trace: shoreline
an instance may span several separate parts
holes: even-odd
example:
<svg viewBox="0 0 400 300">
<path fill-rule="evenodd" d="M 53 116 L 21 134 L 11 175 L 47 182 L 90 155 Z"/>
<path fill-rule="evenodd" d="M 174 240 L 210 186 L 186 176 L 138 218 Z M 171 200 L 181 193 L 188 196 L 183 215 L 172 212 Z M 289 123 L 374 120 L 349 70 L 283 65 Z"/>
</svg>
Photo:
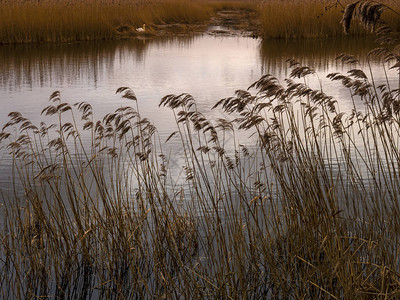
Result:
<svg viewBox="0 0 400 300">
<path fill-rule="evenodd" d="M 282 1 L 272 0 L 262 3 L 251 1 L 240 1 L 220 2 L 209 0 L 203 2 L 183 0 L 162 0 L 149 2 L 129 1 L 118 0 L 111 3 L 98 5 L 92 1 L 82 2 L 76 0 L 69 3 L 65 1 L 56 2 L 49 0 L 40 3 L 30 1 L 12 4 L 6 2 L 0 3 L 0 45 L 25 44 L 62 43 L 89 41 L 121 40 L 137 38 L 142 39 L 164 36 L 185 36 L 201 33 L 205 33 L 214 35 L 243 36 L 258 38 L 265 40 L 280 39 L 300 39 L 327 38 L 345 36 L 340 20 L 342 12 L 340 7 L 332 7 L 328 9 L 321 3 L 316 4 L 309 0 L 300 3 L 288 0 Z M 372 35 L 358 24 L 353 24 L 348 36 L 366 36 Z M 394 28 L 400 28 L 400 20 L 389 13 L 385 12 L 389 25 L 394 24 Z M 146 23 L 146 29 L 143 33 L 135 30 Z M 400 6 L 387 0 L 396 9 Z"/>
</svg>

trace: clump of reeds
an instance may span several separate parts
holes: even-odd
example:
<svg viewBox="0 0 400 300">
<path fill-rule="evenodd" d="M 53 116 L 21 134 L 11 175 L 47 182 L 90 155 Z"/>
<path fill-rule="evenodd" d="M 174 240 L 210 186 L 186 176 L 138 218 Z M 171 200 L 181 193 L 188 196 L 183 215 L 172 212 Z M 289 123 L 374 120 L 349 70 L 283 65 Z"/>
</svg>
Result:
<svg viewBox="0 0 400 300">
<path fill-rule="evenodd" d="M 0 6 L 0 44 L 55 42 L 62 42 L 96 40 L 128 38 L 136 36 L 136 28 L 145 24 L 149 24 L 147 34 L 151 34 L 155 32 L 151 25 L 171 23 L 195 24 L 199 23 L 206 24 L 215 13 L 220 10 L 247 10 L 257 13 L 251 16 L 259 18 L 259 28 L 253 30 L 265 39 L 272 38 L 318 38 L 344 35 L 339 21 L 346 2 L 317 1 L 313 0 L 296 1 L 290 0 L 281 1 L 275 0 L 259 3 L 255 1 L 200 1 L 178 0 L 126 1 L 122 0 L 86 1 L 75 0 L 71 1 L 64 0 L 60 1 L 45 0 L 47 1 L 1 1 Z M 399 17 L 394 12 L 386 14 L 385 19 L 391 27 L 400 29 Z M 361 26 L 353 26 L 349 33 L 357 35 L 366 34 Z M 394 1 L 386 1 L 395 11 L 399 9 L 398 3 Z"/>
<path fill-rule="evenodd" d="M 360 26 L 353 26 L 349 32 L 343 32 L 339 21 L 342 17 L 345 6 L 350 1 L 317 1 L 311 0 L 297 1 L 287 0 L 285 1 L 267 1 L 261 6 L 261 10 L 262 33 L 264 38 L 316 38 L 338 36 L 342 36 L 347 33 L 353 35 L 365 35 L 366 31 Z M 393 28 L 400 29 L 400 22 L 398 16 L 395 11 L 399 11 L 399 4 L 395 1 L 382 1 L 394 10 L 390 13 L 386 14 L 385 18 L 388 24 Z"/>
<path fill-rule="evenodd" d="M 177 176 L 171 162 L 174 157 L 164 151 L 156 128 L 140 114 L 138 100 L 131 89 L 124 87 L 117 90 L 131 105 L 119 108 L 98 121 L 94 119 L 91 104 L 84 102 L 71 106 L 63 101 L 59 92 L 53 93 L 43 113 L 50 123 L 34 124 L 17 112 L 12 112 L 0 135 L 1 142 L 12 158 L 12 187 L 3 195 L 0 213 L 3 221 L 0 233 L 0 292 L 2 298 L 33 298 L 37 297 L 78 298 L 100 297 L 107 298 L 346 298 L 355 299 L 377 297 L 397 298 L 400 293 L 399 244 L 399 163 L 400 98 L 398 82 L 387 77 L 387 82 L 377 83 L 370 72 L 359 69 L 357 57 L 344 54 L 337 59 L 352 67 L 347 74 L 332 73 L 327 76 L 347 88 L 353 104 L 352 111 L 341 111 L 337 100 L 307 85 L 308 76 L 316 76 L 314 70 L 290 59 L 291 75 L 283 84 L 270 74 L 264 76 L 246 90 L 237 91 L 233 97 L 223 99 L 214 105 L 232 117 L 210 121 L 197 109 L 195 100 L 190 94 L 166 95 L 159 104 L 171 109 L 176 119 L 176 129 L 167 140 L 179 139 L 183 155 L 181 175 Z M 381 56 L 385 73 L 388 66 L 399 71 L 400 57 L 389 50 L 380 48 L 371 52 L 369 56 Z M 237 140 L 238 132 L 243 130 L 255 137 L 252 143 Z"/>
<path fill-rule="evenodd" d="M 211 8 L 196 2 L 181 0 L 151 1 L 127 1 L 120 0 L 116 1 L 35 1 L 7 2 L 0 3 L 0 43 L 4 44 L 42 42 L 61 42 L 111 39 L 121 38 L 121 34 L 135 35 L 135 29 L 144 23 L 151 24 L 157 24 L 173 22 L 197 22 L 207 20 L 212 12 Z"/>
</svg>

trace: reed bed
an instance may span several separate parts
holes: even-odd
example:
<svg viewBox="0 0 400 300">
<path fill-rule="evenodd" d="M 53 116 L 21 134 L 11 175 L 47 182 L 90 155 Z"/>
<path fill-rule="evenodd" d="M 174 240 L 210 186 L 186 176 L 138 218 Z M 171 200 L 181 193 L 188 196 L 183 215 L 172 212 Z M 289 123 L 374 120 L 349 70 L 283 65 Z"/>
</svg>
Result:
<svg viewBox="0 0 400 300">
<path fill-rule="evenodd" d="M 303 0 L 301 1 L 287 0 L 281 1 L 265 1 L 260 8 L 260 18 L 262 29 L 262 35 L 264 39 L 273 38 L 284 38 L 288 39 L 305 38 L 320 38 L 338 36 L 342 36 L 345 34 L 339 21 L 341 19 L 345 6 L 349 3 L 355 1 L 331 1 Z M 393 28 L 400 29 L 400 19 L 398 14 L 392 12 L 385 14 L 385 21 Z M 367 32 L 360 26 L 354 25 L 348 34 L 353 35 L 365 35 Z M 400 4 L 396 1 L 379 1 L 385 4 L 400 13 Z"/>
<path fill-rule="evenodd" d="M 400 295 L 399 268 L 399 148 L 399 89 L 386 82 L 376 88 L 367 74 L 356 68 L 356 58 L 342 55 L 339 59 L 355 67 L 347 74 L 329 74 L 330 79 L 344 83 L 355 103 L 352 112 L 342 112 L 335 99 L 307 86 L 307 77 L 315 75 L 311 69 L 291 60 L 291 76 L 283 85 L 271 75 L 265 75 L 250 87 L 218 102 L 214 109 L 223 109 L 232 118 L 210 121 L 196 109 L 195 100 L 187 94 L 165 96 L 159 104 L 173 110 L 178 126 L 168 139 L 179 139 L 184 156 L 181 170 L 176 170 L 173 163 L 174 156 L 164 151 L 165 146 L 151 122 L 140 115 L 140 101 L 129 87 L 117 90 L 127 101 L 127 105 L 95 121 L 90 103 L 81 102 L 71 107 L 56 91 L 50 98 L 51 103 L 42 111 L 49 123 L 33 124 L 17 112 L 12 112 L 0 135 L 2 145 L 12 159 L 12 186 L 8 192 L 3 191 L 0 213 L 2 217 L 0 236 L 0 293 L 2 298 L 150 298 L 362 298 L 379 297 L 396 298 Z M 257 137 L 254 144 L 239 142 L 235 136 L 242 130 Z"/>
<path fill-rule="evenodd" d="M 145 24 L 157 24 L 173 22 L 179 23 L 184 22 L 194 23 L 207 20 L 212 12 L 210 8 L 195 2 L 183 0 L 154 1 L 150 2 L 142 1 L 94 1 L 28 1 L 0 3 L 0 40 L 2 44 L 41 42 L 63 42 L 110 39 L 120 38 L 124 31 L 135 35 L 135 29 Z"/>
<path fill-rule="evenodd" d="M 44 1 L 25 1 L 0 1 L 0 44 L 62 42 L 129 38 L 136 37 L 136 28 L 148 23 L 147 35 L 155 34 L 156 29 L 154 25 L 167 24 L 185 24 L 188 30 L 192 27 L 187 25 L 201 24 L 205 26 L 216 12 L 222 10 L 240 10 L 256 12 L 258 17 L 259 28 L 243 28 L 243 30 L 251 30 L 265 39 L 274 38 L 316 38 L 338 36 L 344 35 L 341 25 L 339 21 L 346 1 L 325 1 L 307 0 L 301 1 L 283 0 L 254 1 L 248 0 L 239 1 L 187 0 L 158 0 L 146 1 L 134 0 L 130 1 L 124 0 L 82 1 L 78 0 Z M 400 29 L 400 22 L 398 16 L 394 13 L 389 13 L 385 16 L 392 27 Z M 353 26 L 349 34 L 360 35 L 366 33 L 361 27 Z M 400 7 L 397 1 L 388 0 L 384 2 L 398 12 Z"/>
<path fill-rule="evenodd" d="M 290 59 L 291 76 L 282 83 L 269 73 L 248 88 L 216 103 L 213 109 L 222 109 L 230 118 L 211 121 L 197 109 L 195 100 L 188 94 L 166 95 L 159 104 L 172 110 L 176 118 L 176 129 L 166 140 L 177 139 L 184 154 L 182 166 L 177 173 L 173 163 L 174 156 L 165 151 L 165 146 L 151 122 L 140 115 L 140 101 L 131 89 L 124 87 L 117 90 L 128 104 L 96 121 L 90 103 L 82 102 L 70 106 L 57 91 L 50 96 L 50 103 L 42 112 L 48 123 L 34 124 L 17 112 L 12 112 L 0 135 L 1 143 L 12 159 L 12 185 L 8 193 L 4 192 L 0 209 L 2 220 L 0 235 L 0 294 L 2 298 L 105 298 L 109 299 L 164 298 L 277 298 L 292 299 L 307 298 L 396 299 L 400 296 L 399 241 L 399 182 L 400 77 L 392 78 L 387 68 L 400 72 L 400 57 L 389 49 L 379 48 L 370 52 L 369 57 L 381 58 L 383 71 L 388 74 L 387 82 L 376 83 L 370 70 L 360 70 L 356 56 L 342 54 L 337 59 L 351 67 L 347 74 L 332 73 L 327 76 L 347 88 L 354 105 L 351 111 L 342 112 L 338 102 L 318 88 L 308 87 L 307 78 L 317 75 L 312 69 Z M 237 139 L 241 130 L 256 138 L 254 143 L 246 143 Z"/>
</svg>

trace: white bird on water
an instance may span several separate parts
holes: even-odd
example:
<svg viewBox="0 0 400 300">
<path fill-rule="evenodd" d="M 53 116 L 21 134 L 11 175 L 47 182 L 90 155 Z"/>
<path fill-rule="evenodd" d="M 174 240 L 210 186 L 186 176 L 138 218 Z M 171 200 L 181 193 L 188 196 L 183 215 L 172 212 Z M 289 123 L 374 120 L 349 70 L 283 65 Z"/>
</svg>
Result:
<svg viewBox="0 0 400 300">
<path fill-rule="evenodd" d="M 136 31 L 139 32 L 145 32 L 146 24 L 143 24 L 143 27 L 137 28 Z"/>
</svg>

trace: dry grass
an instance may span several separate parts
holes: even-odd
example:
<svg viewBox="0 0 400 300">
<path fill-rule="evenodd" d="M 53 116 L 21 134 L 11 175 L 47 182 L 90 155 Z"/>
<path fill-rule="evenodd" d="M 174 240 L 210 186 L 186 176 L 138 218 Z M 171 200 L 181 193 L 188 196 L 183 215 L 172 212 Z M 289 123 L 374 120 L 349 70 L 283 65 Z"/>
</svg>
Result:
<svg viewBox="0 0 400 300">
<path fill-rule="evenodd" d="M 325 1 L 307 0 L 299 1 L 286 0 L 282 1 L 266 1 L 261 10 L 262 34 L 264 38 L 315 38 L 339 36 L 344 35 L 341 23 L 337 20 L 341 19 L 345 5 L 353 1 L 340 1 L 341 5 L 335 3 L 337 1 Z M 385 16 L 387 22 L 394 28 L 400 29 L 400 18 L 395 13 L 387 13 Z M 349 34 L 354 35 L 365 35 L 366 31 L 360 26 L 353 26 Z M 400 10 L 400 4 L 396 1 L 381 1 L 399 12 Z"/>
<path fill-rule="evenodd" d="M 382 58 L 382 71 L 388 75 L 386 82 L 375 82 L 370 70 L 361 70 L 355 57 L 343 54 L 337 59 L 352 68 L 347 74 L 329 73 L 328 78 L 341 83 L 348 91 L 353 104 L 352 111 L 341 112 L 339 102 L 320 90 L 307 86 L 308 77 L 317 75 L 312 69 L 290 59 L 291 76 L 282 83 L 270 74 L 265 75 L 246 90 L 237 91 L 235 95 L 221 100 L 214 107 L 230 115 L 229 119 L 208 120 L 196 107 L 195 99 L 187 94 L 165 96 L 159 104 L 172 110 L 176 119 L 176 130 L 168 139 L 177 139 L 184 154 L 180 177 L 172 166 L 172 157 L 163 152 L 164 145 L 151 122 L 140 115 L 138 99 L 130 88 L 117 89 L 128 105 L 95 121 L 90 104 L 82 102 L 72 106 L 64 102 L 58 92 L 51 94 L 49 106 L 42 110 L 49 124 L 33 124 L 17 112 L 12 112 L 0 135 L 1 144 L 12 159 L 12 189 L 3 195 L 0 212 L 3 218 L 0 233 L 0 292 L 1 298 L 137 298 L 198 298 L 369 299 L 374 298 L 397 299 L 400 295 L 400 232 L 399 177 L 400 157 L 399 136 L 400 128 L 399 57 L 387 49 L 381 48 L 370 52 L 370 58 Z M 236 135 L 241 129 L 255 138 L 254 143 L 241 144 Z M 388 67 L 395 69 L 396 76 L 388 72 Z"/>
<path fill-rule="evenodd" d="M 315 75 L 314 70 L 290 60 L 291 74 L 283 85 L 271 75 L 265 75 L 248 90 L 238 91 L 234 96 L 219 101 L 215 106 L 230 115 L 229 119 L 210 121 L 196 109 L 196 101 L 188 94 L 164 96 L 160 104 L 171 109 L 176 117 L 176 130 L 168 139 L 177 139 L 184 154 L 181 173 L 172 167 L 173 156 L 163 152 L 164 145 L 150 121 L 140 116 L 138 100 L 130 88 L 121 88 L 117 91 L 130 103 L 97 121 L 93 119 L 91 105 L 82 102 L 70 107 L 55 91 L 43 113 L 50 124 L 33 124 L 17 112 L 10 113 L 10 119 L 0 134 L 1 143 L 12 158 L 13 189 L 3 199 L 0 212 L 4 216 L 0 234 L 0 292 L 2 298 L 58 297 L 63 298 L 237 298 L 337 298 L 366 299 L 378 297 L 398 298 L 400 294 L 399 243 L 400 237 L 399 174 L 400 158 L 398 134 L 400 130 L 400 102 L 398 86 L 389 81 L 376 86 L 369 72 L 357 69 L 357 59 L 343 54 L 339 59 L 353 68 L 348 74 L 329 74 L 330 79 L 341 82 L 348 89 L 354 104 L 353 111 L 343 113 L 335 99 L 307 85 L 307 78 Z M 399 69 L 399 58 L 381 49 L 373 53 L 384 58 L 383 70 L 390 66 Z M 240 129 L 256 137 L 254 144 L 242 144 L 235 137 Z"/>
<path fill-rule="evenodd" d="M 16 43 L 45 42 L 59 42 L 95 40 L 119 38 L 121 29 L 135 33 L 135 28 L 140 27 L 143 23 L 150 24 L 167 22 L 197 22 L 207 20 L 212 11 L 209 7 L 203 6 L 195 2 L 183 0 L 170 0 L 150 2 L 134 1 L 81 1 L 29 1 L 18 3 L 0 3 L 0 40 L 3 44 Z"/>
<path fill-rule="evenodd" d="M 308 38 L 338 36 L 344 35 L 339 21 L 343 10 L 341 5 L 333 5 L 335 1 L 317 1 L 313 0 L 297 1 L 286 0 L 282 1 L 274 0 L 261 2 L 255 1 L 218 1 L 206 0 L 202 1 L 178 0 L 128 1 L 120 0 L 112 1 L 108 0 L 98 1 L 94 0 L 88 1 L 55 1 L 48 0 L 44 1 L 4 1 L 0 3 L 0 44 L 42 42 L 60 42 L 94 40 L 125 38 L 135 36 L 135 28 L 145 23 L 150 25 L 149 33 L 152 34 L 151 25 L 168 23 L 205 24 L 219 10 L 236 9 L 256 11 L 260 19 L 260 28 L 250 28 L 264 38 Z M 394 14 L 386 14 L 389 24 L 396 28 L 400 27 L 399 18 Z M 366 34 L 360 27 L 354 26 L 349 34 Z M 395 1 L 386 1 L 392 8 L 399 11 L 400 5 Z"/>
</svg>

